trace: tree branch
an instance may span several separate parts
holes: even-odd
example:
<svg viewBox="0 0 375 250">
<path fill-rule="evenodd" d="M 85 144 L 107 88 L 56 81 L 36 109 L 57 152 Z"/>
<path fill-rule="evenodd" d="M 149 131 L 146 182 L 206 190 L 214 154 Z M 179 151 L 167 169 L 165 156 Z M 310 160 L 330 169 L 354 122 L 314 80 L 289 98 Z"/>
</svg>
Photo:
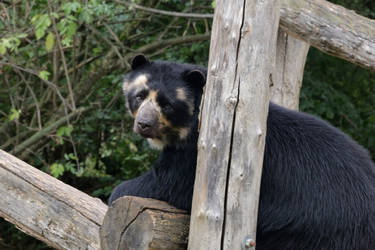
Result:
<svg viewBox="0 0 375 250">
<path fill-rule="evenodd" d="M 66 123 L 73 117 L 84 112 L 89 110 L 90 109 L 85 107 L 83 108 L 78 108 L 68 115 L 61 118 L 55 122 L 46 127 L 39 131 L 23 142 L 15 147 L 11 152 L 13 154 L 17 154 L 24 150 L 24 149 L 37 141 L 42 137 L 53 131 L 65 123 Z"/>
<path fill-rule="evenodd" d="M 171 16 L 177 17 L 188 18 L 195 18 L 200 19 L 209 18 L 213 18 L 213 14 L 205 14 L 189 13 L 185 13 L 169 11 L 160 10 L 152 8 L 146 7 L 125 1 L 113 0 L 112 1 L 121 5 L 128 6 L 132 8 L 148 12 L 156 14 Z"/>
<path fill-rule="evenodd" d="M 147 53 L 147 52 L 159 49 L 162 47 L 167 46 L 172 46 L 187 43 L 202 41 L 210 39 L 210 34 L 204 34 L 200 35 L 194 35 L 186 36 L 165 40 L 157 41 L 147 45 L 143 46 L 136 50 L 140 53 Z"/>
</svg>

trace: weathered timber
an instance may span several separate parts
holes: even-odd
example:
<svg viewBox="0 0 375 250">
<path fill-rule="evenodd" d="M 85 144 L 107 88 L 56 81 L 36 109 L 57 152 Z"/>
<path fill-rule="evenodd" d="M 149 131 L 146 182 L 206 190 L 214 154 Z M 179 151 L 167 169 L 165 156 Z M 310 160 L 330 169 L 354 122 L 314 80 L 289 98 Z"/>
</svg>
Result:
<svg viewBox="0 0 375 250">
<path fill-rule="evenodd" d="M 54 248 L 61 249 L 100 249 L 99 234 L 99 229 L 107 209 L 106 205 L 98 199 L 90 196 L 36 169 L 4 151 L 0 150 L 0 216 L 14 224 L 21 230 L 30 235 L 43 241 Z"/>
<path fill-rule="evenodd" d="M 154 249 L 173 250 L 185 250 L 187 247 L 187 241 L 189 230 L 189 216 L 186 211 L 180 210 L 173 207 L 164 202 L 156 200 L 129 196 L 125 196 L 115 201 L 113 205 L 108 210 L 105 216 L 100 232 L 102 250 L 119 250 L 123 249 L 130 250 L 150 250 Z"/>
<path fill-rule="evenodd" d="M 293 35 L 308 42 L 313 46 L 324 52 L 356 64 L 371 70 L 375 72 L 375 20 L 371 20 L 341 6 L 322 0 L 281 0 L 280 25 L 284 30 Z"/>
<path fill-rule="evenodd" d="M 279 28 L 277 41 L 276 64 L 272 80 L 271 95 L 271 99 L 273 102 L 290 109 L 298 110 L 299 106 L 299 95 L 302 84 L 303 74 L 307 55 L 310 45 L 302 40 L 297 39 L 283 31 L 283 30 Z"/>
<path fill-rule="evenodd" d="M 255 239 L 259 193 L 268 107 L 269 93 L 276 55 L 276 45 L 280 5 L 278 1 L 236 1 L 224 0 L 217 2 L 212 32 L 207 82 L 201 118 L 201 129 L 198 145 L 199 151 L 190 228 L 189 245 L 189 250 L 230 249 L 241 249 L 243 241 L 248 236 Z"/>
</svg>

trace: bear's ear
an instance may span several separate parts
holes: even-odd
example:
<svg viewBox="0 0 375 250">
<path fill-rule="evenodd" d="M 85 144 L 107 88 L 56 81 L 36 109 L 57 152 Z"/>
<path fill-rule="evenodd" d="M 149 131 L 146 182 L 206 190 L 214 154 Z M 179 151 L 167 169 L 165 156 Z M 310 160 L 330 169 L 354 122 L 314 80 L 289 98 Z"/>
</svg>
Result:
<svg viewBox="0 0 375 250">
<path fill-rule="evenodd" d="M 184 74 L 184 80 L 191 85 L 191 86 L 196 88 L 197 87 L 201 89 L 203 89 L 204 86 L 206 82 L 206 77 L 204 73 L 202 71 L 198 70 L 189 70 L 191 71 L 186 71 Z"/>
<path fill-rule="evenodd" d="M 143 66 L 150 63 L 150 62 L 146 56 L 142 54 L 138 54 L 140 55 L 135 56 L 132 61 L 131 66 L 132 70 L 134 70 L 140 67 L 141 66 Z"/>
</svg>

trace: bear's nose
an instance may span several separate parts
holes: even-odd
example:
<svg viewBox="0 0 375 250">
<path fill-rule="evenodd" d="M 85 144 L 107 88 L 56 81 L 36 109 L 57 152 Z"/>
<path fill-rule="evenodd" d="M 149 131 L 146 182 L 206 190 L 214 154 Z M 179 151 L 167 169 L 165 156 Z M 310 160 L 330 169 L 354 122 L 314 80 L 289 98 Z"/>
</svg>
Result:
<svg viewBox="0 0 375 250">
<path fill-rule="evenodd" d="M 143 131 L 147 131 L 151 126 L 151 124 L 143 121 L 144 122 L 138 122 L 138 125 L 139 129 Z"/>
</svg>

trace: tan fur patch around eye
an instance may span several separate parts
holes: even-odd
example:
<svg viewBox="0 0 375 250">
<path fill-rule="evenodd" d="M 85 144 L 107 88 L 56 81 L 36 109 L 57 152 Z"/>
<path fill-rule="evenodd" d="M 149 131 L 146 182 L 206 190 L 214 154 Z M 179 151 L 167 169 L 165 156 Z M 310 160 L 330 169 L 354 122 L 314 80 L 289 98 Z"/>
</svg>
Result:
<svg viewBox="0 0 375 250">
<path fill-rule="evenodd" d="M 157 95 L 157 91 L 153 90 L 152 89 L 149 93 L 148 97 L 147 98 L 148 100 L 149 98 L 152 102 L 157 103 L 156 101 Z"/>
<path fill-rule="evenodd" d="M 169 127 L 173 127 L 172 126 L 171 124 L 168 120 L 163 114 L 159 113 L 160 114 L 160 118 L 159 118 L 161 123 L 165 126 Z"/>
<path fill-rule="evenodd" d="M 146 74 L 142 74 L 135 78 L 133 81 L 129 82 L 124 82 L 123 84 L 123 88 L 124 92 L 128 92 L 133 89 L 138 89 L 143 88 L 148 89 L 148 87 L 146 84 L 148 80 L 148 78 Z"/>
<path fill-rule="evenodd" d="M 176 91 L 176 97 L 178 100 L 186 102 L 188 107 L 189 113 L 191 115 L 193 115 L 194 110 L 194 106 L 193 101 L 187 98 L 185 90 L 182 88 L 177 88 Z"/>
</svg>

